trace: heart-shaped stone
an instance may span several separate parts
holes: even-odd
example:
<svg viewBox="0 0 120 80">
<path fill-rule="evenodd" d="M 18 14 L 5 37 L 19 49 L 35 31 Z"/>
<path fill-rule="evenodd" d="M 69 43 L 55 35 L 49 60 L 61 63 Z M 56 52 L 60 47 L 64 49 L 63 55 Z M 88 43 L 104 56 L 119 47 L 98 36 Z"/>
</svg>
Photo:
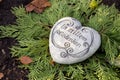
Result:
<svg viewBox="0 0 120 80">
<path fill-rule="evenodd" d="M 56 22 L 51 31 L 50 36 L 49 43 L 50 53 L 53 59 L 53 61 L 54 61 L 61 64 L 71 64 L 83 61 L 90 57 L 91 56 L 96 52 L 100 45 L 101 41 L 99 33 L 95 30 L 91 28 L 87 27 L 83 27 L 79 21 L 73 18 L 69 17 L 64 17 L 66 18 L 63 18 Z"/>
</svg>

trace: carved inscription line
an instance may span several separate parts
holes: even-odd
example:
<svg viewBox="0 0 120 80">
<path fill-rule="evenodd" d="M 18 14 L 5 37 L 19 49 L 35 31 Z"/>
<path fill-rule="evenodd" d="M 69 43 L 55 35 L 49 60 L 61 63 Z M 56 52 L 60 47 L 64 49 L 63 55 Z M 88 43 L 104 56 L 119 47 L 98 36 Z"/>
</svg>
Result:
<svg viewBox="0 0 120 80">
<path fill-rule="evenodd" d="M 69 36 L 71 35 L 67 35 L 62 31 L 59 30 L 61 29 L 55 30 L 58 26 L 59 24 L 64 23 L 66 23 L 61 26 L 60 25 L 60 29 L 62 26 L 68 26 L 64 29 L 68 29 L 66 28 L 70 26 L 71 28 L 72 26 L 75 27 L 74 24 L 74 22 L 70 20 L 64 20 L 59 22 L 54 26 L 53 31 L 51 37 L 51 41 L 55 47 L 65 50 L 65 53 L 64 51 L 60 53 L 60 56 L 63 58 L 69 57 L 70 56 L 76 58 L 78 58 L 85 55 L 86 54 L 87 54 L 92 44 L 93 44 L 94 36 L 93 32 L 91 30 L 84 28 L 80 31 L 82 31 L 88 33 L 86 32 L 90 32 L 91 39 L 91 43 L 89 44 L 90 43 L 86 42 L 86 38 L 84 38 L 84 37 L 82 34 L 81 36 L 83 36 L 83 38 L 82 38 L 84 42 L 85 43 L 81 44 L 80 43 L 75 40 L 77 39 L 73 39 Z M 79 46 L 84 46 L 85 48 L 85 49 L 77 53 L 73 54 L 71 54 L 74 50 L 74 49 L 70 47 L 72 46 L 67 47 L 67 49 L 64 45 L 62 48 L 62 46 L 57 44 L 55 40 L 55 34 L 57 34 L 69 41 L 75 45 L 81 47 Z M 69 31 L 71 30 L 67 31 L 73 33 L 71 34 L 75 33 L 75 35 L 77 35 L 78 38 L 80 35 L 77 34 L 81 34 L 80 32 L 76 32 L 76 34 L 75 31 L 76 30 Z"/>
<path fill-rule="evenodd" d="M 58 48 L 65 49 L 65 47 L 62 47 L 57 44 L 54 39 L 55 31 L 56 27 L 60 24 L 65 22 L 67 24 L 62 24 L 65 25 L 73 26 L 74 24 L 74 22 L 68 19 L 64 20 L 63 20 L 55 24 L 53 30 L 51 37 L 51 41 L 55 47 L 56 46 Z"/>
<path fill-rule="evenodd" d="M 82 45 L 80 43 L 75 40 L 77 39 L 73 39 L 69 36 L 71 35 L 67 35 L 63 32 L 59 30 L 58 30 L 54 33 L 56 33 L 68 41 L 69 41 L 75 45 L 76 46 L 80 47 Z"/>
<path fill-rule="evenodd" d="M 67 26 L 63 25 L 62 27 L 61 25 L 61 29 L 66 31 L 70 33 L 71 34 L 72 34 L 80 39 L 84 40 L 85 41 L 88 39 L 86 38 L 80 33 L 82 32 L 78 30 L 81 28 L 78 29 L 74 28 L 76 29 L 70 28 Z M 78 26 L 77 25 L 77 27 L 78 27 Z M 79 25 L 79 27 L 80 27 L 80 26 Z"/>
<path fill-rule="evenodd" d="M 89 50 L 93 43 L 94 39 L 94 35 L 92 31 L 87 29 L 83 28 L 82 32 L 83 31 L 87 32 L 84 30 L 90 31 L 91 40 L 92 38 L 90 45 L 88 42 L 84 42 L 82 46 L 87 47 L 85 49 L 77 53 L 73 54 L 69 53 L 66 49 L 66 52 L 61 52 L 60 55 L 62 58 L 66 58 L 66 57 L 70 56 L 74 58 L 79 58 L 83 56 L 89 52 Z"/>
<path fill-rule="evenodd" d="M 86 42 L 83 43 L 83 46 L 86 46 L 86 50 L 85 48 L 84 50 L 77 53 L 73 55 L 74 54 L 68 54 L 71 56 L 75 58 L 80 58 L 78 57 L 83 56 L 89 52 L 89 50 L 93 43 L 94 39 L 94 35 L 92 31 L 90 30 L 89 29 L 91 38 L 91 43 L 90 44 Z M 83 31 L 88 29 L 83 28 L 84 30 Z"/>
</svg>

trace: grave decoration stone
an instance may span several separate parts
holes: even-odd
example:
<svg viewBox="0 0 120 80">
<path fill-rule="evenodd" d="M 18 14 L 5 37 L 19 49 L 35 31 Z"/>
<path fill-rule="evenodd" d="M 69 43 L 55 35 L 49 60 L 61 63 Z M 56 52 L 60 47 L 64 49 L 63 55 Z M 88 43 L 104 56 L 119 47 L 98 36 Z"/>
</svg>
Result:
<svg viewBox="0 0 120 80">
<path fill-rule="evenodd" d="M 50 34 L 49 45 L 50 53 L 53 59 L 53 61 L 54 61 L 61 64 L 71 64 L 81 62 L 87 59 L 95 53 L 98 49 L 101 43 L 101 39 L 99 33 L 95 30 L 89 27 L 86 27 L 82 26 L 80 22 L 74 18 L 70 17 L 66 17 L 64 18 L 63 18 L 57 21 L 54 25 L 52 29 Z"/>
</svg>

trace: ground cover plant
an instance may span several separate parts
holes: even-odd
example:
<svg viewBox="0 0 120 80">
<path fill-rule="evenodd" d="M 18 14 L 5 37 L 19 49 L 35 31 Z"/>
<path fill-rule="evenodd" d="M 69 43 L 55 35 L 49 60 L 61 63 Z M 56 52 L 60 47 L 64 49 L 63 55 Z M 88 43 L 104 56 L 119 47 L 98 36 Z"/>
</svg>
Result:
<svg viewBox="0 0 120 80">
<path fill-rule="evenodd" d="M 27 69 L 19 68 L 18 66 L 20 63 L 16 58 L 11 56 L 10 50 L 10 46 L 11 47 L 17 43 L 18 42 L 14 39 L 16 38 L 7 37 L 3 37 L 5 38 L 0 38 L 0 79 L 3 80 L 28 80 L 28 77 L 25 75 L 28 75 L 29 71 Z M 12 11 L 12 7 L 23 5 L 27 5 L 30 1 L 31 0 L 1 0 L 0 5 L 0 25 L 4 25 L 4 27 L 8 27 L 6 26 L 10 24 L 15 24 L 16 18 L 16 17 L 13 13 L 12 15 L 11 9 Z"/>
<path fill-rule="evenodd" d="M 120 54 L 119 50 L 120 38 L 120 13 L 114 6 L 114 5 L 110 7 L 107 6 L 102 4 L 101 1 L 94 2 L 94 0 L 92 2 L 87 0 L 50 0 L 51 5 L 52 6 L 48 8 L 41 14 L 37 14 L 33 12 L 31 13 L 26 13 L 26 9 L 22 6 L 18 7 L 14 7 L 12 11 L 16 16 L 17 20 L 15 25 L 0 26 L 0 38 L 9 37 L 14 38 L 19 42 L 10 48 L 11 49 L 11 53 L 13 57 L 17 57 L 18 61 L 20 57 L 25 56 L 29 56 L 32 60 L 32 61 L 29 65 L 22 64 L 18 67 L 29 69 L 29 73 L 27 77 L 31 80 L 120 80 Z M 75 64 L 69 65 L 62 65 L 54 63 L 51 58 L 48 45 L 49 35 L 51 29 L 55 22 L 61 18 L 66 17 L 66 16 L 70 16 L 75 18 L 79 20 L 84 26 L 89 26 L 93 28 L 99 32 L 102 38 L 102 41 L 101 46 L 97 52 L 91 57 L 83 62 Z"/>
</svg>

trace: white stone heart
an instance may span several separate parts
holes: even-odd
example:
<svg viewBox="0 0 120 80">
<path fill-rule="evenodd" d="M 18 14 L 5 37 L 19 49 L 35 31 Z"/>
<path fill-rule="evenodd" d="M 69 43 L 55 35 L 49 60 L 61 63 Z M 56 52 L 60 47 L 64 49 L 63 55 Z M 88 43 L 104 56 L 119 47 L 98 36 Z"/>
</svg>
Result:
<svg viewBox="0 0 120 80">
<path fill-rule="evenodd" d="M 49 43 L 50 53 L 54 61 L 61 64 L 71 64 L 83 61 L 90 57 L 91 56 L 96 52 L 100 45 L 101 41 L 99 33 L 93 29 L 88 27 L 82 27 L 81 23 L 77 20 L 73 18 L 69 17 L 64 17 L 66 18 L 63 18 L 56 22 L 51 31 L 50 36 Z"/>
</svg>

